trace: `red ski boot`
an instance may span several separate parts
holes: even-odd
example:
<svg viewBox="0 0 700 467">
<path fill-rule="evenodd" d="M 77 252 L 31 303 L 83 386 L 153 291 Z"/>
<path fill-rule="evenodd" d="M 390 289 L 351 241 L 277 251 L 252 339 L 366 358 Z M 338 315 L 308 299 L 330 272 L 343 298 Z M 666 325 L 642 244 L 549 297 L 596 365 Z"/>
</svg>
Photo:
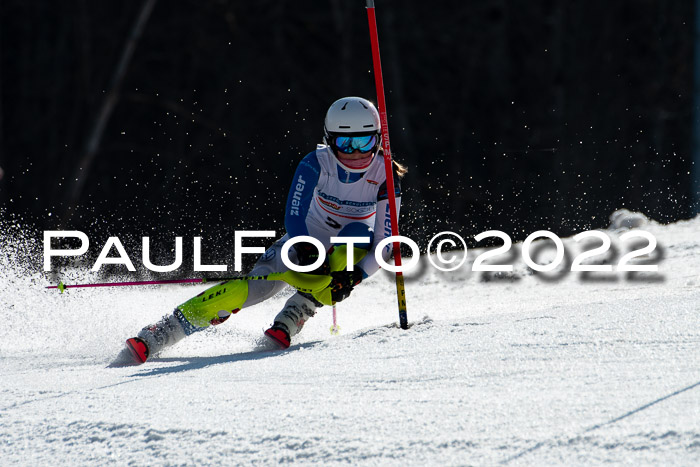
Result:
<svg viewBox="0 0 700 467">
<path fill-rule="evenodd" d="M 146 344 L 142 339 L 138 337 L 126 339 L 126 346 L 130 353 L 133 359 L 133 364 L 138 365 L 144 363 L 147 359 L 149 354 L 149 350 Z"/>
<path fill-rule="evenodd" d="M 289 348 L 290 344 L 290 337 L 288 332 L 281 326 L 276 323 L 272 327 L 265 331 L 265 336 L 273 343 L 281 349 L 285 349 Z"/>
</svg>

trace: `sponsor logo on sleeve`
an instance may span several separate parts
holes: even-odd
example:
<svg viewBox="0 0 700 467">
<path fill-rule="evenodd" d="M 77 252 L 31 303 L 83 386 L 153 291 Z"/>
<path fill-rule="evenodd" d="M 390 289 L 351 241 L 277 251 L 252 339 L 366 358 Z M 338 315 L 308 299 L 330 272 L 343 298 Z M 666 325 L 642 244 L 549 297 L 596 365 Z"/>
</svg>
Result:
<svg viewBox="0 0 700 467">
<path fill-rule="evenodd" d="M 292 198 L 291 209 L 290 214 L 294 216 L 299 216 L 300 214 L 299 209 L 301 205 L 301 201 L 302 193 L 305 187 L 305 179 L 304 181 L 301 175 L 298 178 Z"/>
</svg>

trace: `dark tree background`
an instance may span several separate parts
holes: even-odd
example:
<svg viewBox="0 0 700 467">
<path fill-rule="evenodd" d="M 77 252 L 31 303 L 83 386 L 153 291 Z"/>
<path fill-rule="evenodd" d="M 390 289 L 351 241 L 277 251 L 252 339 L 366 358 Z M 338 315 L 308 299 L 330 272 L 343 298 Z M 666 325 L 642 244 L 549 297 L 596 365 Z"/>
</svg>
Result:
<svg viewBox="0 0 700 467">
<path fill-rule="evenodd" d="M 58 228 L 121 236 L 150 234 L 171 242 L 173 235 L 231 235 L 235 229 L 283 229 L 283 205 L 296 163 L 320 141 L 325 110 L 337 98 L 354 94 L 376 100 L 364 1 L 201 0 L 43 1 L 0 0 L 0 168 L 0 209 L 41 229 Z M 562 236 L 606 225 L 609 213 L 623 206 L 664 222 L 692 216 L 691 159 L 693 1 L 636 0 L 604 1 L 449 0 L 427 3 L 414 0 L 377 0 L 377 16 L 394 157 L 410 167 L 404 182 L 402 232 L 425 246 L 430 235 L 449 228 L 470 237 L 486 229 L 502 229 L 518 240 L 535 230 L 550 229 Z"/>
</svg>

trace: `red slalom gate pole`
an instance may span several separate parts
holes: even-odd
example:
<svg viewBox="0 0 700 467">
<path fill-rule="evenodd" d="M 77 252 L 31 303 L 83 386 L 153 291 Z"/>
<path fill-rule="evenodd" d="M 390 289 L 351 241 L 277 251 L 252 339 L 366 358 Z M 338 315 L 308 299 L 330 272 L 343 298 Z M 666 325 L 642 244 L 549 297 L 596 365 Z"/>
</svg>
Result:
<svg viewBox="0 0 700 467">
<path fill-rule="evenodd" d="M 399 236 L 393 173 L 393 166 L 391 154 L 387 115 L 380 56 L 374 4 L 374 0 L 366 0 L 371 44 L 378 108 L 380 117 L 387 187 L 388 193 L 392 236 Z M 406 299 L 404 278 L 402 272 L 396 272 L 396 284 L 400 327 L 408 330 Z M 396 267 L 401 267 L 402 263 L 399 242 L 393 242 L 393 249 Z"/>
</svg>

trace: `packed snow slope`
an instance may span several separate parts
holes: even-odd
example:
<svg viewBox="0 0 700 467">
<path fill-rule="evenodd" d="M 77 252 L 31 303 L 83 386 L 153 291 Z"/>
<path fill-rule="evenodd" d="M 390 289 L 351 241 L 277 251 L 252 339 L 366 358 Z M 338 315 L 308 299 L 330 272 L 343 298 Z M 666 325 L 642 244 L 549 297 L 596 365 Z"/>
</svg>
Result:
<svg viewBox="0 0 700 467">
<path fill-rule="evenodd" d="M 410 330 L 398 329 L 395 285 L 383 272 L 362 285 L 337 308 L 341 335 L 330 336 L 331 312 L 328 306 L 310 320 L 289 351 L 263 351 L 259 338 L 285 300 L 285 294 L 235 315 L 224 324 L 190 337 L 141 367 L 107 368 L 126 339 L 205 287 L 173 286 L 70 290 L 63 295 L 43 289 L 48 283 L 39 270 L 27 271 L 21 256 L 42 245 L 15 230 L 4 233 L 0 268 L 0 457 L 3 465 L 147 465 L 268 464 L 272 463 L 386 465 L 582 465 L 608 462 L 641 465 L 700 465 L 700 218 L 665 226 L 649 223 L 641 226 L 656 237 L 658 273 L 589 273 L 535 274 L 517 259 L 514 273 L 486 274 L 469 271 L 478 250 L 469 252 L 468 261 L 458 272 L 440 273 L 430 266 L 406 282 Z M 71 276 L 71 280 L 91 280 L 85 273 Z M 613 239 L 624 230 L 607 230 Z M 573 239 L 564 239 L 568 248 L 574 248 Z"/>
</svg>

